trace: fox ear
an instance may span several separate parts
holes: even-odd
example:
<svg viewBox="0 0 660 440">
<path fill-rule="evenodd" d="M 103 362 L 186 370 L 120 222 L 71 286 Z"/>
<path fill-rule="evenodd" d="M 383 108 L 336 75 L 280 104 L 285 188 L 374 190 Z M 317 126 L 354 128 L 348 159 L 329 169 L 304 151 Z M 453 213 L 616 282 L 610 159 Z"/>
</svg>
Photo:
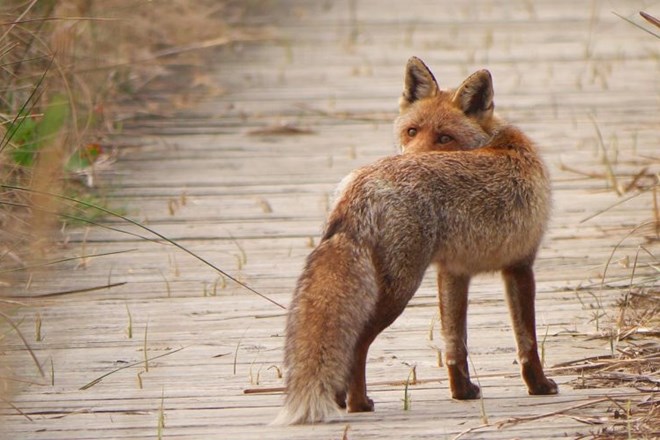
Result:
<svg viewBox="0 0 660 440">
<path fill-rule="evenodd" d="M 492 114 L 494 107 L 493 98 L 494 94 L 491 75 L 488 70 L 479 70 L 470 76 L 458 87 L 453 96 L 452 101 L 467 115 L 481 118 Z"/>
<path fill-rule="evenodd" d="M 404 110 L 416 101 L 428 97 L 436 96 L 439 90 L 436 80 L 429 68 L 425 65 L 423 61 L 416 57 L 412 57 L 407 61 L 403 92 L 399 102 L 400 111 Z"/>
</svg>

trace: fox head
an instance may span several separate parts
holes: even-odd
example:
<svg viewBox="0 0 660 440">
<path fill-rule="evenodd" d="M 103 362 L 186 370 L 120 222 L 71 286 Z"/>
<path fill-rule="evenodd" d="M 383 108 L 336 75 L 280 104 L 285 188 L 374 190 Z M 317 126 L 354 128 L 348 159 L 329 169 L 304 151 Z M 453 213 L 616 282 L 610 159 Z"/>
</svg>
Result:
<svg viewBox="0 0 660 440">
<path fill-rule="evenodd" d="M 471 150 L 487 144 L 493 133 L 501 123 L 494 114 L 492 78 L 488 70 L 479 70 L 468 77 L 458 88 L 445 90 L 440 89 L 432 72 L 419 58 L 413 57 L 407 62 L 403 92 L 399 102 L 400 113 L 394 124 L 395 136 L 403 153 L 437 151 Z"/>
</svg>

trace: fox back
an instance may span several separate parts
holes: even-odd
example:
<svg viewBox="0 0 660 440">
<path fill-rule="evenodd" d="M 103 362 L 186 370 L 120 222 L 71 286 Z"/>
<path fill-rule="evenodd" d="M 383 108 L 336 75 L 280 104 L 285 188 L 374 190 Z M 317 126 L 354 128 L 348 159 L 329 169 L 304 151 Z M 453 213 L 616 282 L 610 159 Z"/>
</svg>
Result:
<svg viewBox="0 0 660 440">
<path fill-rule="evenodd" d="M 408 240 L 396 240 L 394 236 L 378 237 L 384 243 L 403 242 L 413 246 L 416 229 L 424 245 L 434 249 L 433 260 L 446 270 L 460 274 L 473 274 L 483 271 L 497 270 L 525 257 L 533 259 L 545 229 L 550 210 L 550 193 L 547 171 L 531 140 L 520 131 L 499 118 L 494 111 L 492 78 L 488 70 L 478 70 L 453 89 L 441 89 L 429 68 L 419 58 L 411 57 L 406 66 L 403 92 L 399 101 L 400 113 L 394 124 L 395 135 L 405 158 L 397 157 L 388 158 L 350 174 L 341 182 L 335 210 L 331 213 L 325 236 L 330 236 L 340 223 L 363 222 L 359 228 L 362 235 L 369 221 L 377 221 L 360 214 L 373 212 L 383 216 L 372 229 L 377 235 L 383 233 L 408 236 Z M 407 227 L 388 224 L 402 218 L 405 210 Z M 365 209 L 357 205 L 369 203 L 373 209 Z M 403 255 L 424 255 L 411 252 Z"/>
<path fill-rule="evenodd" d="M 550 192 L 547 172 L 532 143 L 516 128 L 508 126 L 495 135 L 489 147 L 473 151 L 457 151 L 450 154 L 425 153 L 409 154 L 385 158 L 354 173 L 337 202 L 328 222 L 324 241 L 339 231 L 358 237 L 365 246 L 380 251 L 378 257 L 395 277 L 402 264 L 426 268 L 433 261 L 451 273 L 470 275 L 481 272 L 498 270 L 524 260 L 533 260 L 546 227 L 550 211 Z"/>
</svg>

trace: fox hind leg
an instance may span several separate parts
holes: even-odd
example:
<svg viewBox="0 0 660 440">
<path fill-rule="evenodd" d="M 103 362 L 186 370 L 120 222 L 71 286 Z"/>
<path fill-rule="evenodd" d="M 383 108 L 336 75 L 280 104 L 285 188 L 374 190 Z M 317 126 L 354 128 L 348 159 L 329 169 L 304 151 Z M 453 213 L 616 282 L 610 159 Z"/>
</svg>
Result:
<svg viewBox="0 0 660 440">
<path fill-rule="evenodd" d="M 347 396 L 345 406 L 349 412 L 370 412 L 374 410 L 374 402 L 367 396 L 366 383 L 366 361 L 369 347 L 378 334 L 383 330 L 367 326 L 360 337 L 355 349 L 353 363 L 350 372 Z"/>
<path fill-rule="evenodd" d="M 337 392 L 335 396 L 335 401 L 339 408 L 344 409 L 346 409 L 347 403 L 346 405 L 347 392 L 344 390 Z"/>
<path fill-rule="evenodd" d="M 535 323 L 535 283 L 533 270 L 530 264 L 524 264 L 504 269 L 502 273 L 505 284 L 506 294 L 517 344 L 519 361 L 521 365 L 522 377 L 528 389 L 529 395 L 537 395 L 558 394 L 558 388 L 555 382 L 545 376 L 538 352 Z"/>
<path fill-rule="evenodd" d="M 369 348 L 372 343 L 381 332 L 392 324 L 403 311 L 408 301 L 413 295 L 416 289 L 407 290 L 402 289 L 409 294 L 397 294 L 385 293 L 381 295 L 381 301 L 377 304 L 375 314 L 362 331 L 355 348 L 353 362 L 350 372 L 349 385 L 346 402 L 347 412 L 367 412 L 375 410 L 373 400 L 368 397 L 366 383 L 366 362 Z M 382 298 L 398 299 L 387 301 Z M 398 287 L 391 286 L 394 290 Z"/>
<path fill-rule="evenodd" d="M 461 276 L 445 273 L 438 270 L 438 290 L 442 332 L 445 343 L 447 368 L 452 398 L 462 400 L 475 399 L 481 396 L 479 387 L 470 381 L 467 359 L 467 323 L 466 319 L 468 302 L 467 298 L 470 276 Z"/>
</svg>

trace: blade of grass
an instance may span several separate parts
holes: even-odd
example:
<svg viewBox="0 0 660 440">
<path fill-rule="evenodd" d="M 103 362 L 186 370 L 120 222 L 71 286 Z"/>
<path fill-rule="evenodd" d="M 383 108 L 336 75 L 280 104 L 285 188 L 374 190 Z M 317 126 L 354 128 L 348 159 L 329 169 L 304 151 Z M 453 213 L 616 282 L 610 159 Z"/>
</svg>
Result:
<svg viewBox="0 0 660 440">
<path fill-rule="evenodd" d="M 127 282 L 118 282 L 116 283 L 110 284 L 92 287 L 88 288 L 76 289 L 69 290 L 49 293 L 37 295 L 23 296 L 9 296 L 5 298 L 21 298 L 19 299 L 28 298 L 43 298 L 59 296 L 78 293 L 82 293 L 112 288 L 121 286 L 127 284 Z"/>
<path fill-rule="evenodd" d="M 610 255 L 606 263 L 601 280 L 601 288 L 604 287 L 605 283 L 606 274 L 610 264 L 616 251 L 621 245 L 624 241 L 630 237 L 636 232 L 644 227 L 652 225 L 655 226 L 656 224 L 655 220 L 651 220 L 653 221 L 648 221 L 641 224 L 637 226 L 630 231 L 614 246 Z"/>
<path fill-rule="evenodd" d="M 480 405 L 481 419 L 482 423 L 489 424 L 489 420 L 485 405 L 483 394 L 483 390 L 479 379 L 479 375 L 476 370 L 476 368 L 471 358 L 468 353 L 468 358 L 473 370 L 475 378 L 480 389 L 479 401 Z"/>
<path fill-rule="evenodd" d="M 630 279 L 629 288 L 625 294 L 620 308 L 620 312 L 619 317 L 617 321 L 617 325 L 619 333 L 624 324 L 625 314 L 628 307 L 634 284 L 634 278 L 637 266 L 639 254 L 642 249 L 646 250 L 643 246 L 639 245 L 637 249 L 633 263 Z"/>
<path fill-rule="evenodd" d="M 0 312 L 0 317 L 4 318 L 13 329 L 22 341 L 28 352 L 33 359 L 34 363 L 37 367 L 41 377 L 45 377 L 45 374 L 41 365 L 35 355 L 29 344 L 21 332 L 19 328 L 18 328 L 10 317 L 1 311 Z"/>
<path fill-rule="evenodd" d="M 500 429 L 508 425 L 514 425 L 520 423 L 531 421 L 534 421 L 559 415 L 573 410 L 590 406 L 594 406 L 600 403 L 607 401 L 611 397 L 606 397 L 595 399 L 585 402 L 561 409 L 537 415 L 514 417 L 494 423 Z"/>
<path fill-rule="evenodd" d="M 640 190 L 639 192 L 628 197 L 620 200 L 611 205 L 604 209 L 600 210 L 593 214 L 579 221 L 580 225 L 581 224 L 586 222 L 614 208 L 615 207 L 635 198 L 644 193 L 651 190 L 654 190 L 659 185 L 654 185 L 654 186 Z"/>
<path fill-rule="evenodd" d="M 4 403 L 8 405 L 17 412 L 31 422 L 35 421 L 29 416 L 29 415 L 25 413 L 9 401 L 1 397 L 0 396 L 0 400 L 4 402 Z"/>
<path fill-rule="evenodd" d="M 145 360 L 141 360 L 136 362 L 120 367 L 102 375 L 88 383 L 79 388 L 79 390 L 86 390 L 94 386 L 102 381 L 102 380 L 111 375 L 122 370 L 133 367 L 137 365 L 145 364 Z M 184 346 L 174 350 L 166 353 L 149 358 L 148 361 L 152 361 L 163 357 L 171 355 L 182 350 L 183 350 Z"/>
<path fill-rule="evenodd" d="M 349 440 L 348 434 L 349 428 L 350 430 L 350 426 L 348 423 L 344 428 L 342 436 L 342 440 Z"/>
<path fill-rule="evenodd" d="M 42 84 L 54 61 L 54 56 L 52 56 L 44 71 L 35 85 L 31 93 L 14 118 L 10 129 L 6 130 L 0 142 L 0 154 L 8 144 L 16 130 L 20 127 L 25 119 L 25 109 L 30 102 L 32 102 L 32 106 L 30 108 L 30 112 L 38 99 L 34 99 Z M 20 116 L 22 118 L 17 127 L 13 128 Z"/>
<path fill-rule="evenodd" d="M 22 20 L 20 19 L 14 20 L 10 22 L 4 22 L 0 23 L 0 26 L 34 23 L 35 22 L 60 21 L 95 21 L 102 22 L 107 21 L 111 22 L 118 21 L 122 20 L 118 18 L 104 17 L 94 17 L 76 16 L 66 17 L 48 17 L 29 19 Z"/>
<path fill-rule="evenodd" d="M 147 347 L 147 343 L 148 339 L 147 340 L 149 322 L 147 321 L 145 327 L 143 343 L 144 361 L 145 372 L 149 373 L 149 363 Z"/>
<path fill-rule="evenodd" d="M 608 154 L 600 128 L 594 116 L 590 114 L 589 117 L 593 124 L 597 134 L 598 142 L 603 154 L 603 159 L 606 169 L 606 173 L 607 179 L 612 186 L 617 195 L 621 196 L 622 192 L 615 173 L 609 158 Z"/>
<path fill-rule="evenodd" d="M 119 218 L 131 224 L 149 232 L 167 242 L 218 272 L 242 287 L 275 305 L 285 310 L 285 307 L 267 296 L 259 292 L 226 272 L 199 255 L 191 251 L 175 241 L 163 235 L 155 230 L 144 225 L 130 218 L 106 208 L 84 201 L 75 199 L 75 198 L 59 194 L 49 193 L 51 192 L 33 190 L 19 186 L 12 185 L 0 184 L 0 188 L 11 189 L 18 191 L 30 192 L 42 194 L 64 200 L 90 208 L 94 209 L 114 217 Z"/>
<path fill-rule="evenodd" d="M 240 35 L 228 37 L 220 37 L 188 45 L 174 47 L 165 49 L 154 53 L 149 56 L 133 59 L 129 61 L 106 64 L 96 67 L 80 69 L 75 69 L 71 72 L 75 74 L 87 73 L 97 71 L 116 69 L 122 67 L 145 63 L 150 63 L 160 58 L 167 57 L 185 52 L 193 51 L 227 45 L 242 42 L 261 41 L 265 38 L 261 36 Z"/>
<path fill-rule="evenodd" d="M 36 28 L 29 32 L 29 37 L 26 44 L 25 43 L 20 46 L 23 48 L 23 55 L 19 57 L 22 60 L 27 58 L 27 54 L 31 53 L 32 48 L 36 41 L 40 42 L 42 46 L 46 46 L 46 45 L 42 37 L 43 34 L 42 31 L 46 23 L 44 20 L 37 20 L 37 24 Z M 41 18 L 47 17 L 51 15 L 55 9 L 56 5 L 55 2 L 47 3 L 41 3 L 45 6 L 41 11 Z M 22 70 L 20 63 L 16 71 Z M 57 54 L 51 53 L 52 57 Z"/>
<path fill-rule="evenodd" d="M 655 232 L 657 237 L 660 236 L 660 211 L 658 201 L 658 190 L 657 192 L 658 185 L 654 185 L 652 189 L 653 189 L 652 202 L 653 200 L 653 214 L 656 224 Z"/>
<path fill-rule="evenodd" d="M 18 18 L 11 23 L 9 27 L 1 37 L 0 35 L 0 41 L 2 41 L 6 39 L 6 38 L 20 20 L 22 20 L 25 16 L 32 8 L 37 2 L 39 0 L 33 0 L 26 8 L 21 14 Z"/>
<path fill-rule="evenodd" d="M 244 331 L 240 339 L 238 340 L 234 354 L 233 365 L 233 375 L 236 375 L 237 369 L 237 358 L 239 349 L 243 339 L 245 336 L 250 327 L 249 327 L 244 330 Z"/>
<path fill-rule="evenodd" d="M 163 244 L 160 240 L 153 239 L 139 234 L 105 225 L 85 218 L 64 213 L 60 213 L 31 205 L 4 201 L 0 201 L 0 205 L 12 206 L 22 208 L 27 208 L 47 214 L 60 216 L 60 217 L 71 220 L 84 223 L 131 236 L 145 240 L 154 243 Z"/>
<path fill-rule="evenodd" d="M 167 293 L 167 297 L 170 298 L 171 296 L 171 291 L 170 284 L 168 280 L 162 270 L 159 269 L 160 274 L 164 281 L 166 286 Z"/>
<path fill-rule="evenodd" d="M 137 251 L 136 247 L 132 249 L 102 253 L 83 256 L 78 256 L 49 261 L 42 263 L 34 264 L 25 266 L 18 268 L 0 270 L 0 275 L 2 274 L 19 271 L 32 269 L 42 267 L 54 265 L 71 261 L 79 260 L 85 258 L 93 258 L 112 255 Z"/>
<path fill-rule="evenodd" d="M 227 231 L 227 233 L 232 241 L 238 249 L 241 255 L 239 259 L 239 267 L 247 263 L 247 257 L 246 253 L 244 249 L 238 241 L 231 233 Z"/>
<path fill-rule="evenodd" d="M 0 297 L 0 303 L 16 306 L 25 307 L 28 305 L 24 302 L 23 302 L 12 300 L 7 299 L 3 297 Z"/>
<path fill-rule="evenodd" d="M 164 388 L 163 386 L 162 391 L 160 405 L 158 416 L 157 439 L 161 440 L 163 436 L 163 431 L 165 427 L 164 401 Z"/>
<path fill-rule="evenodd" d="M 133 335 L 132 315 L 128 306 L 128 303 L 126 303 L 126 308 L 128 319 L 127 331 L 127 335 L 129 339 L 132 339 Z"/>
<path fill-rule="evenodd" d="M 41 342 L 43 338 L 42 331 L 41 333 L 42 325 L 42 320 L 41 316 L 38 312 L 35 319 L 35 338 L 36 342 Z"/>
</svg>

